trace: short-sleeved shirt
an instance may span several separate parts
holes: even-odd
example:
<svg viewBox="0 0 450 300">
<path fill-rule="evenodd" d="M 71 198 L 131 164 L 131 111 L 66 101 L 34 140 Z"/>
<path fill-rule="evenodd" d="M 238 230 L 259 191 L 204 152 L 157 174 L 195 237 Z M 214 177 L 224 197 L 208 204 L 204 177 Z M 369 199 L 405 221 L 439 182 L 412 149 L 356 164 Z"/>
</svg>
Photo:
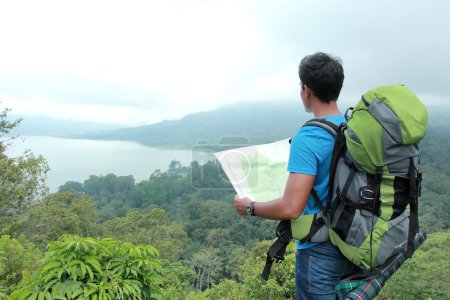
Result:
<svg viewBox="0 0 450 300">
<path fill-rule="evenodd" d="M 290 153 L 287 170 L 292 173 L 306 174 L 315 176 L 315 181 L 313 187 L 324 204 L 327 198 L 328 192 L 329 177 L 331 158 L 335 140 L 333 135 L 324 129 L 316 126 L 306 126 L 301 128 L 292 139 L 290 149 Z M 309 195 L 307 203 L 302 215 L 307 215 L 316 213 L 321 211 L 311 194 Z M 343 115 L 333 115 L 324 117 L 325 119 L 338 125 L 346 121 Z M 317 244 L 309 242 L 302 243 L 297 240 L 297 249 L 305 249 Z"/>
</svg>

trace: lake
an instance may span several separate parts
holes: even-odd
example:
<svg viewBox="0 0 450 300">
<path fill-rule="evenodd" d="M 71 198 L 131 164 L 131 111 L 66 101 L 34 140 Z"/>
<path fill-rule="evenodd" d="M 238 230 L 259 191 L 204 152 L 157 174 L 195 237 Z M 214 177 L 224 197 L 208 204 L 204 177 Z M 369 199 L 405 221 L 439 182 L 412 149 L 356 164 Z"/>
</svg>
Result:
<svg viewBox="0 0 450 300">
<path fill-rule="evenodd" d="M 176 160 L 180 161 L 183 166 L 189 166 L 192 159 L 192 152 L 188 150 L 167 150 L 147 147 L 134 142 L 70 139 L 42 136 L 24 136 L 24 141 L 17 139 L 6 153 L 11 157 L 21 155 L 26 149 L 30 149 L 35 155 L 42 155 L 47 159 L 50 169 L 47 175 L 47 183 L 51 192 L 56 192 L 59 186 L 68 181 L 75 181 L 83 183 L 91 175 L 106 175 L 110 173 L 120 176 L 133 175 L 137 183 L 148 179 L 155 169 L 167 170 L 171 161 Z"/>
</svg>

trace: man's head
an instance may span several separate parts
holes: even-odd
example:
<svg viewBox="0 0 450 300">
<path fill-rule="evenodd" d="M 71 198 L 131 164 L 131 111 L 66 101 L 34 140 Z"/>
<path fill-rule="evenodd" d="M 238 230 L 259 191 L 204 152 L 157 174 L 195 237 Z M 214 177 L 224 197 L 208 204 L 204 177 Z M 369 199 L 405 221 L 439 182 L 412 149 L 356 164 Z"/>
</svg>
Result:
<svg viewBox="0 0 450 300">
<path fill-rule="evenodd" d="M 337 57 L 333 57 L 325 53 L 320 52 L 304 57 L 300 63 L 299 68 L 299 74 L 302 91 L 307 86 L 321 102 L 328 103 L 337 100 L 343 84 L 344 74 L 341 60 Z"/>
</svg>

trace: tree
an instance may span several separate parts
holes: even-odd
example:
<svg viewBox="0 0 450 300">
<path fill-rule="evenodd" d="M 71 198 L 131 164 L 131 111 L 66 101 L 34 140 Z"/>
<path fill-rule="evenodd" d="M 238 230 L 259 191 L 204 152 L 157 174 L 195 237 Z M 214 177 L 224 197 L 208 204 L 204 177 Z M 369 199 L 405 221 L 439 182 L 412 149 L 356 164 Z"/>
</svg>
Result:
<svg viewBox="0 0 450 300">
<path fill-rule="evenodd" d="M 49 249 L 42 262 L 41 267 L 36 270 L 29 279 L 23 281 L 15 292 L 11 294 L 10 299 L 124 299 L 153 299 L 159 292 L 162 281 L 161 274 L 161 264 L 157 258 L 158 254 L 157 250 L 151 245 L 135 245 L 110 239 L 81 238 L 77 236 L 65 235 L 58 240 L 49 244 Z"/>
<path fill-rule="evenodd" d="M 104 176 L 98 176 L 92 175 L 86 180 L 84 182 L 81 189 L 83 193 L 91 197 L 95 205 L 98 209 L 100 221 L 105 221 L 116 216 L 124 216 L 129 209 L 132 208 L 135 201 L 135 180 L 133 176 L 117 176 L 111 173 Z M 69 187 L 74 185 L 70 184 Z M 62 188 L 66 188 L 64 185 Z"/>
<path fill-rule="evenodd" d="M 203 249 L 193 255 L 189 262 L 196 273 L 196 288 L 198 291 L 202 290 L 205 284 L 206 287 L 210 287 L 222 267 L 222 263 L 220 258 L 218 255 L 218 249 L 208 248 L 207 249 Z"/>
<path fill-rule="evenodd" d="M 161 292 L 161 299 L 182 300 L 186 300 L 186 294 L 190 291 L 194 291 L 193 285 L 196 275 L 194 271 L 190 268 L 179 261 L 175 262 L 171 262 L 167 261 L 163 261 L 163 269 L 162 274 L 163 278 L 163 284 Z"/>
<path fill-rule="evenodd" d="M 209 289 L 204 292 L 205 299 L 222 299 L 245 300 L 249 299 L 247 287 L 233 280 L 226 279 L 215 285 L 210 289 Z"/>
<path fill-rule="evenodd" d="M 84 194 L 83 185 L 79 182 L 71 181 L 67 181 L 67 182 L 58 188 L 58 192 L 73 192 L 75 195 L 80 196 Z"/>
<path fill-rule="evenodd" d="M 34 245 L 30 243 L 21 235 L 17 240 L 7 235 L 0 236 L 0 299 L 5 298 L 8 293 L 14 290 L 19 282 L 25 277 L 29 275 L 32 271 L 38 267 L 37 263 L 42 257 L 42 253 Z M 1 294 L 3 289 L 3 295 Z"/>
<path fill-rule="evenodd" d="M 295 299 L 295 280 L 294 276 L 295 262 L 295 244 L 293 241 L 287 249 L 285 259 L 282 263 L 273 265 L 269 279 L 265 281 L 260 277 L 265 264 L 266 258 L 265 254 L 267 250 L 272 243 L 271 241 L 263 241 L 255 245 L 246 255 L 238 258 L 240 267 L 238 274 L 238 281 L 226 280 L 212 286 L 199 295 L 198 299 L 202 299 L 202 295 L 206 299 L 278 299 Z"/>
<path fill-rule="evenodd" d="M 76 234 L 84 237 L 91 236 L 97 236 L 100 230 L 97 223 L 97 214 L 96 209 L 89 197 L 85 196 L 77 197 L 71 192 L 55 193 L 48 196 L 41 202 L 31 207 L 22 219 L 24 220 L 13 228 L 16 234 L 21 233 L 25 234 L 28 238 L 43 249 L 51 242 L 56 240 L 63 234 Z"/>
<path fill-rule="evenodd" d="M 171 173 L 176 173 L 177 170 L 182 168 L 181 162 L 176 160 L 172 160 L 169 165 L 169 169 L 168 172 Z"/>
<path fill-rule="evenodd" d="M 265 281 L 260 277 L 266 261 L 266 252 L 272 243 L 272 241 L 263 241 L 255 245 L 247 258 L 244 259 L 240 270 L 239 275 L 245 288 L 248 292 L 248 298 L 255 299 L 295 299 L 295 257 L 296 247 L 295 242 L 291 242 L 287 248 L 285 258 L 282 263 L 273 265 L 269 279 Z"/>
<path fill-rule="evenodd" d="M 108 235 L 127 242 L 149 244 L 153 245 L 161 252 L 161 257 L 173 261 L 179 259 L 180 255 L 183 250 L 184 246 L 189 240 L 182 224 L 174 223 L 170 222 L 164 210 L 156 208 L 145 214 L 135 210 L 129 212 L 125 217 L 115 218 L 104 223 L 104 228 Z"/>
<path fill-rule="evenodd" d="M 15 138 L 8 135 L 12 129 L 19 125 L 21 120 L 9 121 L 6 114 L 11 110 L 5 108 L 0 114 L 0 170 L 2 170 L 0 173 L 0 217 L 11 216 L 20 212 L 31 203 L 38 201 L 43 196 L 47 194 L 48 189 L 45 183 L 46 175 L 49 169 L 47 162 L 42 156 L 36 156 L 29 151 L 25 151 L 21 156 L 15 157 L 8 157 L 5 152 L 7 148 L 11 145 Z"/>
</svg>

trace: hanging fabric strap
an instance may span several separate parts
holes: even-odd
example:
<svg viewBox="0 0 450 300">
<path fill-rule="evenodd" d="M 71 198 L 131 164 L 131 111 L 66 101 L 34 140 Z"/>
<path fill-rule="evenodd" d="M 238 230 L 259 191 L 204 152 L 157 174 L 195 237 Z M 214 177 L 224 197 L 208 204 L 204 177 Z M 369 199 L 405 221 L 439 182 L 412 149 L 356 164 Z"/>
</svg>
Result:
<svg viewBox="0 0 450 300">
<path fill-rule="evenodd" d="M 421 173 L 417 171 L 417 177 L 413 158 L 410 159 L 409 173 L 408 171 L 410 189 L 409 192 L 409 203 L 410 207 L 409 224 L 408 237 L 406 254 L 408 259 L 412 256 L 414 249 L 414 238 L 418 230 L 418 188 L 421 183 Z"/>
<path fill-rule="evenodd" d="M 372 265 L 373 263 L 373 229 L 375 224 L 374 223 L 374 216 L 379 214 L 378 213 L 380 205 L 380 193 L 383 170 L 382 166 L 376 166 L 374 180 L 375 184 L 374 185 L 374 199 L 372 202 L 372 212 L 370 234 L 370 267 L 369 271 L 371 275 L 375 270 Z"/>
<path fill-rule="evenodd" d="M 273 262 L 279 262 L 284 260 L 284 256 L 288 245 L 292 239 L 292 234 L 290 220 L 284 220 L 279 223 L 277 227 L 276 232 L 278 238 L 272 245 L 269 249 L 267 253 L 266 263 L 261 276 L 266 282 L 268 279 Z"/>
</svg>

